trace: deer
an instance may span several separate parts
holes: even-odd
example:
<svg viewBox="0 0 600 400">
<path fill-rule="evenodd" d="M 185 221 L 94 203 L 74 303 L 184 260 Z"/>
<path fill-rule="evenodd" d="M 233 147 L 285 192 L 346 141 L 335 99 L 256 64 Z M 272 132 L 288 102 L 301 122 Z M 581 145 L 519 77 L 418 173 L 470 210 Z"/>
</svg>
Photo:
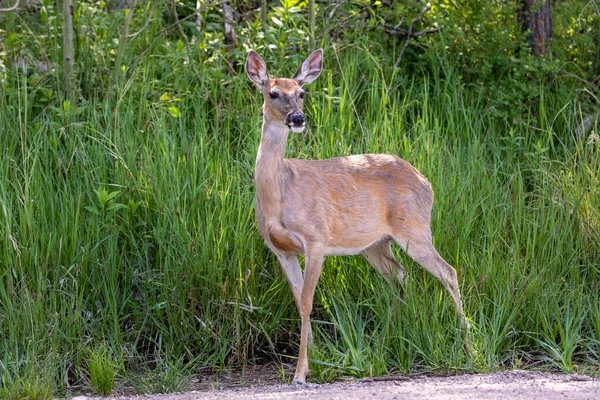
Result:
<svg viewBox="0 0 600 400">
<path fill-rule="evenodd" d="M 414 166 L 396 155 L 380 154 L 365 154 L 319 160 L 287 159 L 285 153 L 289 132 L 302 133 L 306 127 L 306 119 L 303 112 L 304 86 L 316 80 L 323 68 L 323 49 L 318 49 L 308 56 L 292 78 L 273 78 L 268 75 L 266 64 L 258 53 L 251 51 L 247 54 L 246 71 L 248 78 L 257 85 L 263 97 L 263 116 L 262 129 L 255 167 L 255 209 L 259 231 L 266 245 L 276 257 L 289 284 L 301 321 L 300 346 L 293 383 L 304 384 L 309 373 L 308 348 L 312 338 L 312 332 L 310 319 L 315 291 L 326 256 L 351 255 L 360 254 L 388 283 L 402 287 L 407 274 L 392 252 L 391 244 L 395 243 L 418 264 L 436 277 L 450 294 L 464 330 L 468 327 L 463 309 L 456 270 L 441 257 L 433 245 L 431 227 L 433 200 L 432 185 Z M 305 257 L 303 271 L 298 258 L 302 253 Z M 465 349 L 468 354 L 468 345 L 465 339 Z"/>
</svg>

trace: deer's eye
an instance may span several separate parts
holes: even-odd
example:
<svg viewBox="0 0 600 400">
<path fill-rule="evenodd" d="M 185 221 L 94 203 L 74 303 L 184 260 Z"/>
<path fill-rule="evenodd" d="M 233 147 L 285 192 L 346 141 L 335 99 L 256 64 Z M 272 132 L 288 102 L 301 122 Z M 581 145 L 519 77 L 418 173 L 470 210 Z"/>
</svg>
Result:
<svg viewBox="0 0 600 400">
<path fill-rule="evenodd" d="M 276 99 L 280 97 L 279 93 L 275 92 L 270 92 L 269 94 L 271 99 Z"/>
<path fill-rule="evenodd" d="M 299 92 L 299 97 L 302 99 L 304 99 L 305 95 L 305 92 L 301 91 L 303 92 Z"/>
</svg>

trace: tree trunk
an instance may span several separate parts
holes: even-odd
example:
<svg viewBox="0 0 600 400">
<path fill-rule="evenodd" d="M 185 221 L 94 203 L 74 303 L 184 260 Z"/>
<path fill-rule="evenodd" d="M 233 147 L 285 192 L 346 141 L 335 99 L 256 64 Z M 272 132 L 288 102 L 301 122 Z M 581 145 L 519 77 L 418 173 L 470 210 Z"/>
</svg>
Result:
<svg viewBox="0 0 600 400">
<path fill-rule="evenodd" d="M 268 4 L 267 6 L 267 0 L 261 0 L 260 14 L 261 28 L 261 29 L 265 30 L 266 28 L 266 22 Z"/>
<path fill-rule="evenodd" d="M 235 23 L 232 9 L 229 4 L 228 0 L 222 0 L 222 4 L 224 21 L 224 41 L 228 54 L 227 61 L 229 74 L 232 75 L 236 72 L 233 64 L 233 60 L 231 56 L 231 52 L 235 49 L 237 45 L 237 41 L 235 32 L 234 27 L 234 23 Z"/>
<path fill-rule="evenodd" d="M 529 32 L 527 39 L 533 54 L 547 54 L 547 49 L 546 45 L 552 37 L 552 23 L 551 0 L 522 0 L 522 5 L 521 20 L 523 30 Z"/>
<path fill-rule="evenodd" d="M 196 29 L 199 34 L 202 30 L 202 26 L 203 22 L 201 11 L 202 9 L 202 5 L 200 0 L 197 0 L 196 3 Z"/>
<path fill-rule="evenodd" d="M 595 72 L 598 76 L 594 80 L 596 84 L 600 85 L 600 21 L 598 21 L 597 26 L 598 29 L 596 37 L 596 53 Z M 600 17 L 600 10 L 598 13 Z"/>
<path fill-rule="evenodd" d="M 309 43 L 310 51 L 314 51 L 315 49 L 315 0 L 309 0 L 308 6 L 309 5 L 308 11 L 309 13 Z"/>
<path fill-rule="evenodd" d="M 67 99 L 73 101 L 75 96 L 75 85 L 74 62 L 74 52 L 73 29 L 73 0 L 64 0 L 63 3 L 63 76 L 66 94 Z"/>
</svg>

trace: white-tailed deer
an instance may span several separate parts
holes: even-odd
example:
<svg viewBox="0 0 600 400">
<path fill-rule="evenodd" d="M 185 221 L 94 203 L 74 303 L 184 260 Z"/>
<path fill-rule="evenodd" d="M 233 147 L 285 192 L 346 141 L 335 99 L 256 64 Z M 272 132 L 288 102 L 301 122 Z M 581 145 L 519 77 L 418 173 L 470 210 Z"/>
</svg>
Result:
<svg viewBox="0 0 600 400">
<path fill-rule="evenodd" d="M 256 212 L 260 233 L 279 261 L 289 283 L 301 320 L 301 334 L 299 355 L 294 382 L 304 384 L 309 368 L 307 354 L 310 331 L 310 318 L 315 290 L 325 256 L 360 254 L 389 282 L 404 281 L 405 271 L 394 257 L 390 245 L 393 240 L 414 260 L 441 281 L 452 297 L 463 327 L 467 326 L 463 311 L 456 270 L 442 259 L 432 244 L 431 223 L 433 193 L 430 183 L 412 165 L 395 155 L 367 154 L 321 160 L 284 159 L 288 132 L 302 132 L 305 128 L 305 118 L 303 112 L 303 86 L 315 80 L 322 70 L 322 49 L 309 55 L 292 79 L 269 77 L 265 62 L 255 51 L 249 51 L 246 63 L 247 76 L 258 86 L 264 97 L 262 133 L 256 163 L 255 177 L 256 191 Z M 298 254 L 305 254 L 304 274 L 298 260 Z"/>
</svg>

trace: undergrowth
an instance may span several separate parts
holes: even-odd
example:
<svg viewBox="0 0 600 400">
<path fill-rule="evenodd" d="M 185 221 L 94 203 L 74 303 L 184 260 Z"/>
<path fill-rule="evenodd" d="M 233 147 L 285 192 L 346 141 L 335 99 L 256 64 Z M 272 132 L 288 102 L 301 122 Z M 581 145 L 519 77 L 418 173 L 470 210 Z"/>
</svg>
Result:
<svg viewBox="0 0 600 400">
<path fill-rule="evenodd" d="M 216 61 L 197 49 L 168 52 L 142 35 L 127 43 L 121 76 L 97 76 L 110 81 L 110 91 L 91 84 L 74 105 L 57 97 L 58 78 L 23 67 L 3 76 L 0 98 L 0 149 L 0 380 L 5 398 L 49 398 L 52 394 L 83 387 L 90 378 L 100 394 L 109 393 L 115 381 L 142 372 L 136 385 L 142 392 L 184 389 L 187 374 L 273 360 L 288 362 L 297 354 L 299 319 L 288 286 L 276 262 L 258 235 L 254 213 L 253 167 L 260 134 L 260 98 L 240 67 L 233 77 L 210 68 Z M 600 333 L 598 277 L 600 265 L 600 147 L 573 134 L 584 114 L 572 87 L 539 87 L 541 95 L 524 118 L 505 121 L 486 105 L 478 88 L 466 84 L 445 53 L 430 62 L 440 75 L 393 78 L 387 60 L 366 39 L 349 46 L 325 45 L 325 71 L 310 87 L 306 107 L 309 129 L 307 135 L 290 137 L 287 156 L 314 159 L 369 152 L 396 153 L 416 166 L 432 183 L 436 196 L 432 226 L 436 248 L 457 269 L 467 317 L 472 324 L 473 358 L 466 357 L 453 305 L 440 283 L 397 250 L 409 276 L 404 301 L 359 257 L 329 257 L 317 289 L 314 315 L 315 346 L 311 353 L 312 380 L 329 381 L 340 376 L 365 376 L 423 371 L 486 371 L 504 368 L 540 367 L 564 371 L 597 370 Z M 274 76 L 292 76 L 304 53 L 288 57 L 258 44 Z"/>
</svg>

